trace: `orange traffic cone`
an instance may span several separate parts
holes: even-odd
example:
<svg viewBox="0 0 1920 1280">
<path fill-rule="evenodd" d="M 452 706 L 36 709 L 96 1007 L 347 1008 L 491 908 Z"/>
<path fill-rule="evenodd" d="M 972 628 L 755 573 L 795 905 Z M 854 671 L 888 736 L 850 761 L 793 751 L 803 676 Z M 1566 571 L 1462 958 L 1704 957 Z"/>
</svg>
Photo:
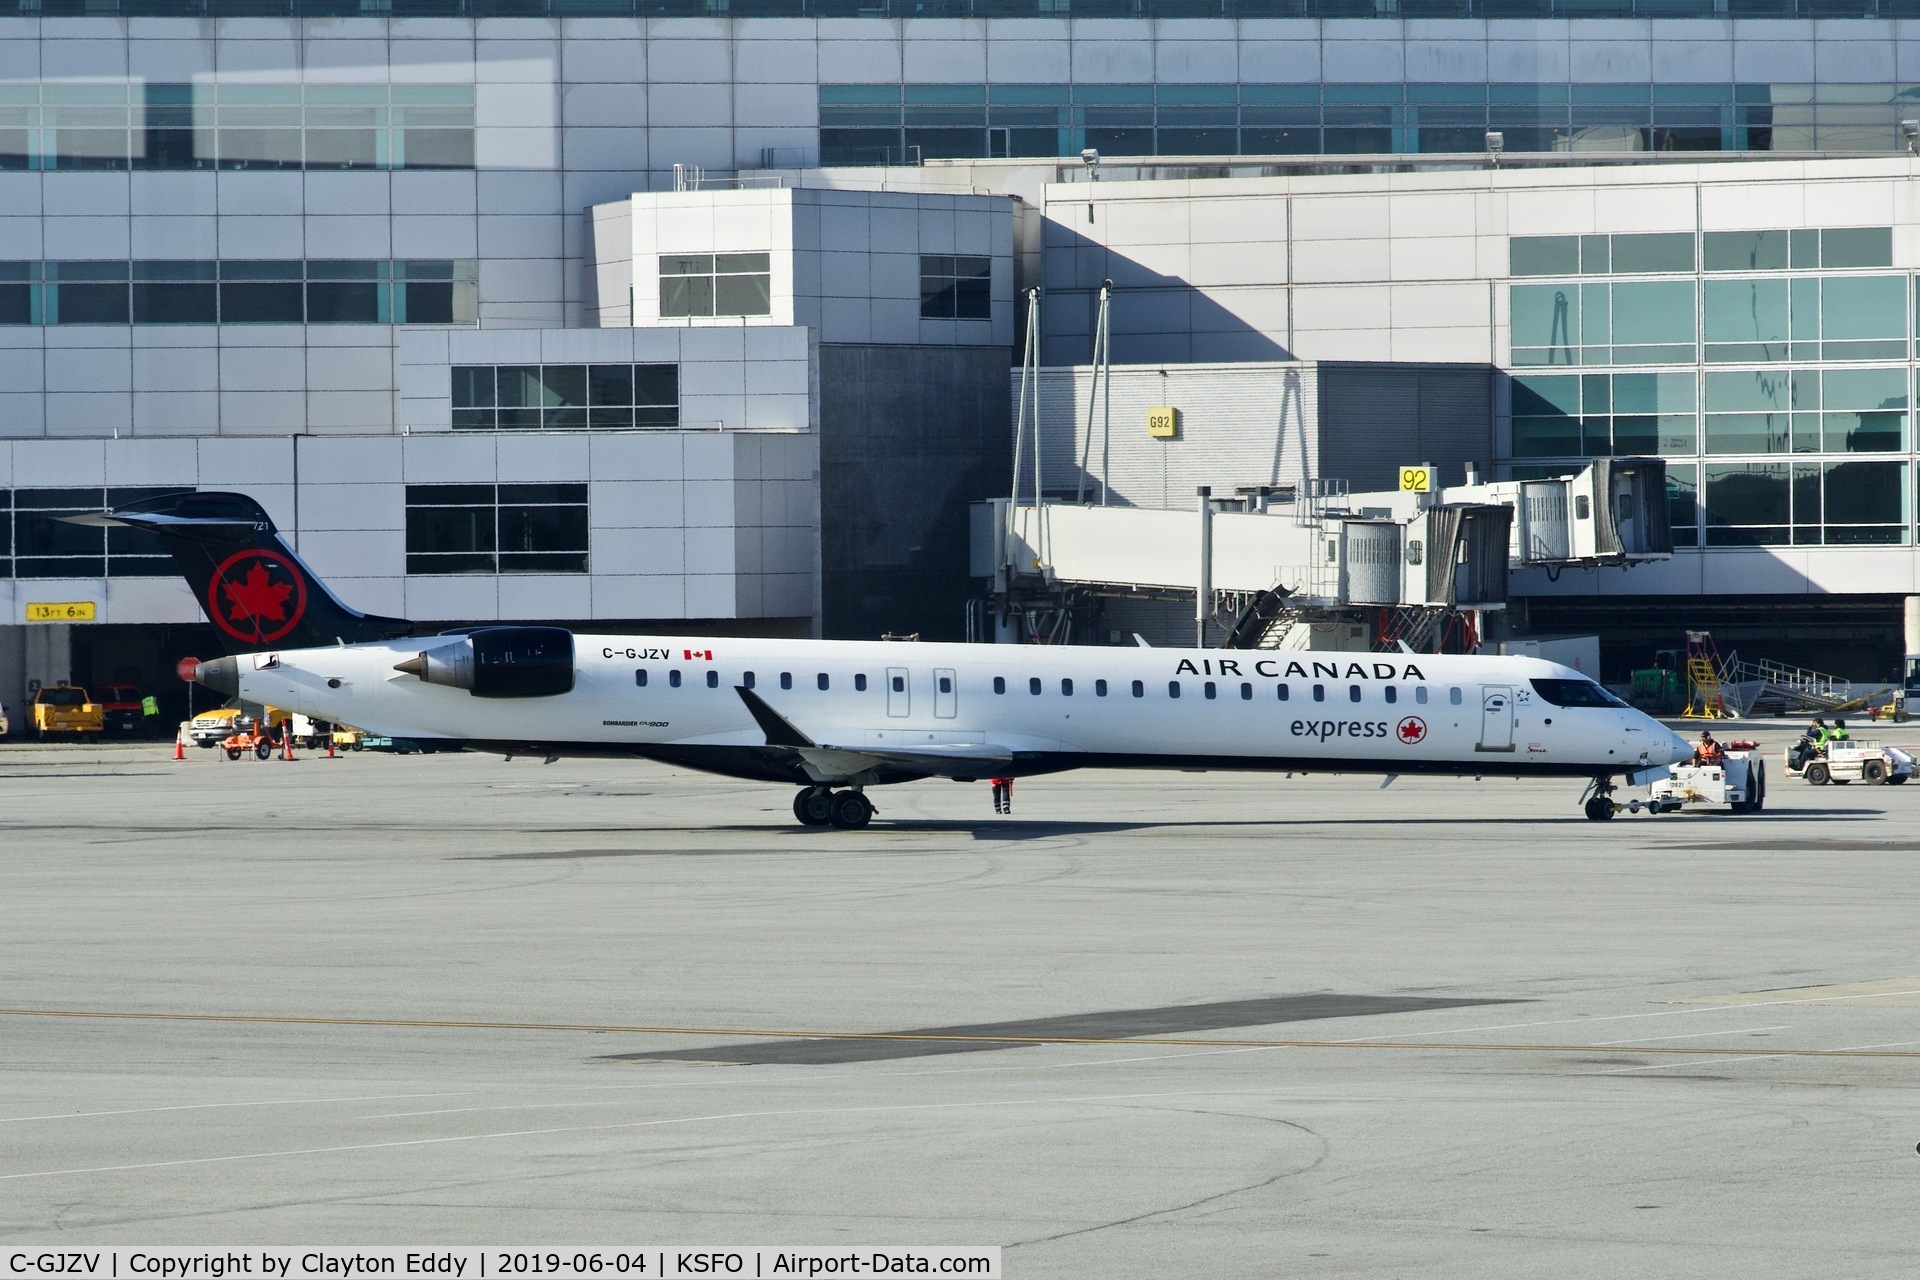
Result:
<svg viewBox="0 0 1920 1280">
<path fill-rule="evenodd" d="M 181 761 L 185 759 L 184 746 L 184 730 L 176 731 L 173 759 L 177 761 Z"/>
<path fill-rule="evenodd" d="M 335 743 L 330 731 L 327 737 L 327 758 L 332 759 L 337 758 L 336 754 Z"/>
<path fill-rule="evenodd" d="M 293 735 L 291 725 L 283 726 L 281 737 L 283 746 L 282 759 L 289 762 L 295 760 L 292 751 L 292 745 Z"/>
</svg>

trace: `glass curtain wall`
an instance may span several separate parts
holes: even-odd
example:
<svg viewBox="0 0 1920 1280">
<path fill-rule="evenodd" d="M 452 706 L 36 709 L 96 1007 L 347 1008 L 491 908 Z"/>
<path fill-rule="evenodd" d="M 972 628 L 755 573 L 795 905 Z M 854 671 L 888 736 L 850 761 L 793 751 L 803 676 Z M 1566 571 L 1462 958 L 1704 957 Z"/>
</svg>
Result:
<svg viewBox="0 0 1920 1280">
<path fill-rule="evenodd" d="M 1906 146 L 1900 123 L 1920 113 L 1920 85 L 1825 85 L 1740 82 L 1711 84 L 1420 83 L 1040 85 L 926 84 L 823 85 L 818 89 L 821 163 L 829 165 L 911 164 L 944 158 L 1075 157 L 1089 147 L 1108 157 L 1485 153 L 1488 131 L 1499 131 L 1506 152 L 1752 151 L 1899 152 Z"/>
<path fill-rule="evenodd" d="M 474 165 L 474 98 L 472 85 L 64 82 L 0 84 L 0 170 L 68 171 L 197 170 L 473 169 Z"/>
<path fill-rule="evenodd" d="M 1572 471 L 1594 458 L 1652 454 L 1667 458 L 1676 546 L 1909 544 L 1914 519 L 1913 344 L 1920 293 L 1909 273 L 1892 271 L 1891 229 L 1866 227 L 1721 233 L 1515 238 L 1510 245 L 1511 452 L 1517 477 Z"/>
</svg>

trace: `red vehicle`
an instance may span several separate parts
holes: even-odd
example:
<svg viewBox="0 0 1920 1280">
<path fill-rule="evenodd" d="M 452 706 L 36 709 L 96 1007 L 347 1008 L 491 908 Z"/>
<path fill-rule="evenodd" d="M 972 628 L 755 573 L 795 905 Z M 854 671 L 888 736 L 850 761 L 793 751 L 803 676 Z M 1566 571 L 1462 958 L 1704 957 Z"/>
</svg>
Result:
<svg viewBox="0 0 1920 1280">
<path fill-rule="evenodd" d="M 104 734 L 128 737 L 139 735 L 145 727 L 144 696 L 136 686 L 124 684 L 96 686 L 95 699 L 102 705 Z"/>
</svg>

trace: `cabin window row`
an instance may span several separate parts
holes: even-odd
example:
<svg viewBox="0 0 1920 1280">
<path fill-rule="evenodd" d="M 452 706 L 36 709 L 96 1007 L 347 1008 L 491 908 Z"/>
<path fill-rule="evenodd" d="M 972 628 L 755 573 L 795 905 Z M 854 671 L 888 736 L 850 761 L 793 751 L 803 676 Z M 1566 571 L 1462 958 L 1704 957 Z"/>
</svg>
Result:
<svg viewBox="0 0 1920 1280">
<path fill-rule="evenodd" d="M 720 673 L 714 669 L 706 669 L 703 677 L 705 686 L 710 689 L 719 688 L 721 683 Z M 668 687 L 678 688 L 683 686 L 683 672 L 678 669 L 669 669 L 666 674 Z M 757 677 L 754 671 L 743 671 L 738 684 L 750 690 L 757 688 Z M 650 683 L 650 668 L 636 668 L 635 683 L 637 687 L 648 687 Z M 779 689 L 790 690 L 794 688 L 794 675 L 790 672 L 780 672 L 777 680 Z M 852 678 L 854 691 L 865 692 L 869 686 L 867 674 L 857 672 Z M 817 690 L 828 691 L 832 686 L 829 672 L 816 673 L 815 682 Z M 893 692 L 905 692 L 905 677 L 892 677 Z M 942 693 L 951 692 L 951 679 L 943 675 L 938 682 Z"/>
<path fill-rule="evenodd" d="M 1428 705 L 1431 695 L 1427 686 L 1412 686 L 1412 701 L 1419 705 Z M 1322 703 L 1328 700 L 1328 685 L 1314 684 L 1309 687 L 1311 700 Z M 1402 699 L 1400 686 L 1388 685 L 1383 688 L 1384 701 L 1396 705 Z M 1220 695 L 1220 684 L 1214 681 L 1206 681 L 1200 686 L 1205 699 L 1217 699 Z M 1250 702 L 1256 696 L 1253 682 L 1239 682 L 1238 697 Z M 1364 687 L 1358 684 L 1349 684 L 1346 691 L 1348 700 L 1357 703 L 1364 700 Z M 1027 680 L 1028 694 L 1039 697 L 1044 691 L 1044 681 L 1033 676 Z M 1074 697 L 1075 685 L 1072 678 L 1062 678 L 1059 682 L 1060 696 Z M 1146 682 L 1134 679 L 1130 684 L 1131 697 L 1138 698 L 1146 697 Z M 1167 686 L 1167 697 L 1178 699 L 1183 695 L 1182 681 L 1170 680 Z M 1284 682 L 1276 686 L 1278 701 L 1292 701 L 1292 687 Z M 1093 682 L 1094 697 L 1106 697 L 1109 693 L 1108 681 L 1100 679 Z M 993 680 L 993 693 L 1004 696 L 1008 690 L 1008 679 L 996 676 Z M 1450 687 L 1447 692 L 1450 705 L 1460 705 L 1463 701 L 1463 693 L 1460 687 Z"/>
<path fill-rule="evenodd" d="M 1412 686 L 1412 702 L 1418 705 L 1427 705 L 1432 697 L 1428 686 Z M 1213 680 L 1201 682 L 1202 697 L 1211 700 L 1219 698 L 1221 685 Z M 1312 702 L 1329 701 L 1328 685 L 1317 683 L 1308 688 Z M 1401 688 L 1388 684 L 1381 689 L 1385 703 L 1396 704 L 1401 701 Z M 1347 700 L 1356 704 L 1364 700 L 1364 686 L 1352 683 L 1346 687 Z M 1238 697 L 1249 702 L 1256 696 L 1253 682 L 1239 682 Z M 667 670 L 667 684 L 675 689 L 683 686 L 683 672 L 677 668 Z M 703 675 L 706 688 L 720 688 L 720 672 L 709 668 Z M 1093 681 L 1093 696 L 1103 698 L 1109 696 L 1109 682 L 1103 678 Z M 1059 680 L 1059 695 L 1070 697 L 1075 695 L 1075 682 L 1071 677 Z M 1044 680 L 1033 676 L 1027 680 L 1029 695 L 1038 696 L 1044 692 Z M 1174 679 L 1167 684 L 1167 697 L 1177 699 L 1183 696 L 1183 682 Z M 648 667 L 635 669 L 636 687 L 649 687 L 650 678 Z M 906 693 L 906 677 L 890 676 L 889 682 L 892 693 Z M 777 686 L 784 691 L 795 687 L 792 672 L 780 672 Z M 868 676 L 857 672 L 852 678 L 854 691 L 865 692 L 868 688 Z M 815 684 L 820 692 L 831 689 L 830 673 L 816 673 Z M 1133 698 L 1146 697 L 1145 681 L 1132 680 L 1129 691 Z M 1276 686 L 1278 701 L 1292 701 L 1292 687 L 1284 682 Z M 739 684 L 750 690 L 757 687 L 756 672 L 744 671 Z M 1447 691 L 1449 704 L 1457 706 L 1463 703 L 1463 690 L 1452 686 Z M 953 693 L 953 679 L 942 674 L 937 681 L 940 694 Z M 1006 677 L 993 678 L 993 693 L 1003 696 L 1009 690 Z"/>
</svg>

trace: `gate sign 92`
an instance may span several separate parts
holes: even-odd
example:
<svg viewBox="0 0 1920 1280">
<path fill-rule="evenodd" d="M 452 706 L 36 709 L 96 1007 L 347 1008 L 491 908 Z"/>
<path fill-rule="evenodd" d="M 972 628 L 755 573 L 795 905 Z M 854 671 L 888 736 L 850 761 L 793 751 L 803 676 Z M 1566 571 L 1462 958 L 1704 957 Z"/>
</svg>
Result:
<svg viewBox="0 0 1920 1280">
<path fill-rule="evenodd" d="M 1399 491 L 1425 494 L 1431 492 L 1433 487 L 1433 469 L 1430 465 L 1399 468 Z"/>
</svg>

